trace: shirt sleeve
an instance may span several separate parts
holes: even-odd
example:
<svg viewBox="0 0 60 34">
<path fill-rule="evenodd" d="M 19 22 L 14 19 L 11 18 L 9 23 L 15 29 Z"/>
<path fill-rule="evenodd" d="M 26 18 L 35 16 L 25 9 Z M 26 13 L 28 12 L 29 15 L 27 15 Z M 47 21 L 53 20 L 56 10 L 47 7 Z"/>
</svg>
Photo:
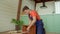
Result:
<svg viewBox="0 0 60 34">
<path fill-rule="evenodd" d="M 33 11 L 29 14 L 33 17 L 36 17 L 36 13 L 37 12 Z"/>
</svg>

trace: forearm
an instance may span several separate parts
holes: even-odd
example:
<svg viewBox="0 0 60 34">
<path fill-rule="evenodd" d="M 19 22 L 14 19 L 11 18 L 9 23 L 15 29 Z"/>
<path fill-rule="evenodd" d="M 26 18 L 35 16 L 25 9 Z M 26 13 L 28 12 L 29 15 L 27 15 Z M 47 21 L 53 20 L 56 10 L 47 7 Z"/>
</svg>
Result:
<svg viewBox="0 0 60 34">
<path fill-rule="evenodd" d="M 29 24 L 27 25 L 30 25 L 32 21 L 31 21 L 29 17 Z"/>
<path fill-rule="evenodd" d="M 33 19 L 27 28 L 28 31 L 30 29 L 32 25 L 34 25 L 36 21 L 36 17 L 33 17 Z"/>
<path fill-rule="evenodd" d="M 31 21 L 31 22 L 28 27 L 29 28 L 36 23 L 34 22 L 36 21 Z"/>
</svg>

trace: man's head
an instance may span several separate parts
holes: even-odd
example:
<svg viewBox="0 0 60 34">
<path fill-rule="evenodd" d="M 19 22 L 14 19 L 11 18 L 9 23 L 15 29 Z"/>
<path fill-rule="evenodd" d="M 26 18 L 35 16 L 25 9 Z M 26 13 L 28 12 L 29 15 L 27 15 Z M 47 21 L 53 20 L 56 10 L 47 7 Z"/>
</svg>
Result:
<svg viewBox="0 0 60 34">
<path fill-rule="evenodd" d="M 27 14 L 28 14 L 29 10 L 30 9 L 26 6 L 24 6 L 23 11 L 24 12 Z"/>
</svg>

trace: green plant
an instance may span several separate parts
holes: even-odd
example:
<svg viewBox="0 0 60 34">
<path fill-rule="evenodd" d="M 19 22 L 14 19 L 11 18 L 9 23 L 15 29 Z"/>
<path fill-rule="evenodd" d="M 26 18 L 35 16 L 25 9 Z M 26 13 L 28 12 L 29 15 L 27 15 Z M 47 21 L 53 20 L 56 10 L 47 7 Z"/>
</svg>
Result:
<svg viewBox="0 0 60 34">
<path fill-rule="evenodd" d="M 21 20 L 12 19 L 11 23 L 13 23 L 17 26 L 18 25 L 21 30 L 22 24 L 23 26 L 23 21 Z"/>
</svg>

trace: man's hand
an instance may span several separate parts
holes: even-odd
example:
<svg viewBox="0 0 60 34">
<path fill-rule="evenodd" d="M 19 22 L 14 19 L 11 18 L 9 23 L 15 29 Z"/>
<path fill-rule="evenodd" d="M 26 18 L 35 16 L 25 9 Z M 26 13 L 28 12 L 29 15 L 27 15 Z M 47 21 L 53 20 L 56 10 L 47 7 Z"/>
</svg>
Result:
<svg viewBox="0 0 60 34">
<path fill-rule="evenodd" d="M 30 28 L 28 26 L 27 31 L 28 33 L 30 29 Z"/>
</svg>

